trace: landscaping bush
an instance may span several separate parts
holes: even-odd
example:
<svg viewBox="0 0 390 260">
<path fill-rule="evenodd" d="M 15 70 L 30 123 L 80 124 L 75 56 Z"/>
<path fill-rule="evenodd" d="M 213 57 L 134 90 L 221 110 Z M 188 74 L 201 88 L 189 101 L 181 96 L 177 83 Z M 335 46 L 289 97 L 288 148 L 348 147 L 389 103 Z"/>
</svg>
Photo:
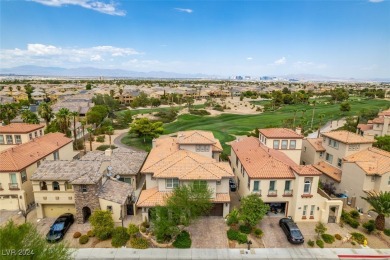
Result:
<svg viewBox="0 0 390 260">
<path fill-rule="evenodd" d="M 360 224 L 357 220 L 353 219 L 351 219 L 348 223 L 351 227 L 355 228 L 359 228 L 358 227 Z"/>
<path fill-rule="evenodd" d="M 79 237 L 79 242 L 80 244 L 84 244 L 88 243 L 89 239 L 88 235 L 83 235 Z"/>
<path fill-rule="evenodd" d="M 146 228 L 149 228 L 150 226 L 150 224 L 148 222 L 144 221 L 141 225 Z"/>
<path fill-rule="evenodd" d="M 227 232 L 227 236 L 229 240 L 237 240 L 238 238 L 238 236 L 240 232 L 232 229 L 229 229 Z"/>
<path fill-rule="evenodd" d="M 338 240 L 341 240 L 342 238 L 343 237 L 339 234 L 335 234 L 335 238 Z"/>
<path fill-rule="evenodd" d="M 99 142 L 104 142 L 105 140 L 105 135 L 100 135 L 102 136 L 97 136 L 96 141 Z"/>
<path fill-rule="evenodd" d="M 186 231 L 182 231 L 176 238 L 172 245 L 176 248 L 190 248 L 192 243 L 189 233 Z"/>
<path fill-rule="evenodd" d="M 210 115 L 210 113 L 206 110 L 201 109 L 195 110 L 191 109 L 193 110 L 190 110 L 190 114 L 202 116 L 206 115 Z"/>
<path fill-rule="evenodd" d="M 111 145 L 101 145 L 97 147 L 96 150 L 104 151 L 108 149 L 109 148 L 113 149 L 117 148 L 117 147 L 113 145 L 109 146 Z"/>
<path fill-rule="evenodd" d="M 126 228 L 122 227 L 116 227 L 113 232 L 112 235 L 112 239 L 111 243 L 113 247 L 119 247 L 124 246 L 127 242 L 129 240 L 130 236 L 127 232 Z"/>
<path fill-rule="evenodd" d="M 96 228 L 94 232 L 96 236 L 99 240 L 106 240 L 111 238 L 112 236 L 113 230 L 112 228 L 102 227 L 100 228 Z"/>
<path fill-rule="evenodd" d="M 82 138 L 80 139 L 75 140 L 77 141 L 73 141 L 73 149 L 76 150 L 83 150 L 84 146 L 84 142 Z"/>
<path fill-rule="evenodd" d="M 88 237 L 94 237 L 94 232 L 91 230 L 90 229 L 87 233 Z"/>
<path fill-rule="evenodd" d="M 367 231 L 369 233 L 373 232 L 375 229 L 375 221 L 373 220 L 369 220 L 369 221 L 364 223 L 363 226 Z"/>
<path fill-rule="evenodd" d="M 384 234 L 388 236 L 390 236 L 390 229 L 384 229 Z"/>
<path fill-rule="evenodd" d="M 257 238 L 261 238 L 263 235 L 263 231 L 261 229 L 257 228 L 254 229 L 254 234 Z"/>
<path fill-rule="evenodd" d="M 364 244 L 364 240 L 366 240 L 366 237 L 362 234 L 357 232 L 353 232 L 352 234 L 351 232 L 352 238 L 353 240 L 360 244 Z"/>
<path fill-rule="evenodd" d="M 310 240 L 306 243 L 311 247 L 313 247 L 315 243 L 313 242 L 315 241 Z"/>
<path fill-rule="evenodd" d="M 251 233 L 251 229 L 252 229 L 250 226 L 246 225 L 240 225 L 239 228 L 240 232 L 247 234 L 250 234 Z"/>
<path fill-rule="evenodd" d="M 355 212 L 353 211 L 350 212 L 342 211 L 341 217 L 342 221 L 343 221 L 351 226 L 351 227 L 356 228 L 361 224 L 356 220 L 356 219 L 351 216 L 351 212 Z M 356 213 L 352 213 L 355 217 L 356 217 Z M 360 214 L 357 212 L 356 210 L 357 214 Z M 359 216 L 360 218 L 360 215 Z"/>
<path fill-rule="evenodd" d="M 139 249 L 147 249 L 149 246 L 148 240 L 145 239 L 141 237 L 134 237 L 130 239 L 130 245 L 132 248 Z"/>
<path fill-rule="evenodd" d="M 352 245 L 356 245 L 356 244 L 353 240 L 351 243 Z"/>
<path fill-rule="evenodd" d="M 217 105 L 213 107 L 213 110 L 222 111 L 224 111 L 223 107 L 221 105 L 217 104 Z"/>
<path fill-rule="evenodd" d="M 353 210 L 349 212 L 350 216 L 354 219 L 360 219 L 360 215 L 358 211 L 357 210 Z"/>
<path fill-rule="evenodd" d="M 143 226 L 140 227 L 140 232 L 145 233 L 146 232 L 146 228 Z"/>
<path fill-rule="evenodd" d="M 247 243 L 248 239 L 247 238 L 247 234 L 241 233 L 239 232 L 237 239 L 238 243 L 241 244 Z"/>
<path fill-rule="evenodd" d="M 137 225 L 130 223 L 128 227 L 127 231 L 130 236 L 132 236 L 136 235 L 139 231 L 139 229 Z"/>
<path fill-rule="evenodd" d="M 238 210 L 237 209 L 233 209 L 228 215 L 227 220 L 227 225 L 232 226 L 230 225 L 237 224 L 239 220 L 238 214 Z"/>
<path fill-rule="evenodd" d="M 77 238 L 81 237 L 81 233 L 79 232 L 75 232 L 73 236 L 73 238 Z"/>
<path fill-rule="evenodd" d="M 330 244 L 332 244 L 335 240 L 334 236 L 333 236 L 329 234 L 322 234 L 321 236 L 324 242 Z"/>
<path fill-rule="evenodd" d="M 316 240 L 316 243 L 318 247 L 323 248 L 324 248 L 324 242 L 323 241 L 319 239 L 320 240 Z"/>
</svg>

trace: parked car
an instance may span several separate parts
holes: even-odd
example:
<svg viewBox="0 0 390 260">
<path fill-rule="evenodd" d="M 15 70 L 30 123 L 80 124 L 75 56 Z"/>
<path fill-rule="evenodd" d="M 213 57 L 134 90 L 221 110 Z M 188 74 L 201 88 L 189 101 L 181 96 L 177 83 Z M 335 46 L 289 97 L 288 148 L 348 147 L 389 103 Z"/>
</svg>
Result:
<svg viewBox="0 0 390 260">
<path fill-rule="evenodd" d="M 73 214 L 69 213 L 65 213 L 58 217 L 55 222 L 51 226 L 49 231 L 46 236 L 46 240 L 49 242 L 57 242 L 61 240 L 62 240 L 69 228 L 74 222 L 74 218 Z"/>
<path fill-rule="evenodd" d="M 235 182 L 231 177 L 229 180 L 229 184 L 230 190 L 231 192 L 235 192 L 237 189 L 237 187 Z"/>
<path fill-rule="evenodd" d="M 289 242 L 295 244 L 299 244 L 304 243 L 304 238 L 296 223 L 294 223 L 292 219 L 288 218 L 282 218 L 281 220 L 280 218 L 279 224 L 282 229 L 286 235 L 287 238 Z"/>
</svg>

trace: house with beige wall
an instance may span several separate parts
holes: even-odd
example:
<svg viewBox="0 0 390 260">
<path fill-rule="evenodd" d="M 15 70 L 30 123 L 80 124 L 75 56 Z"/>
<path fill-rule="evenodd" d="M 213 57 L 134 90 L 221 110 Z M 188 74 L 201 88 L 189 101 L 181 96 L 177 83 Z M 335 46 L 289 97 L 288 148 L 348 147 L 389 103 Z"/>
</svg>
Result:
<svg viewBox="0 0 390 260">
<path fill-rule="evenodd" d="M 299 165 L 301 155 L 302 141 L 304 137 L 300 133 L 300 128 L 297 128 L 297 132 L 287 128 L 269 128 L 265 129 L 259 129 L 259 139 L 260 143 L 271 149 L 279 150 L 288 156 L 292 160 Z"/>
<path fill-rule="evenodd" d="M 136 206 L 142 209 L 142 214 L 143 220 L 149 220 L 150 209 L 158 205 L 164 206 L 166 197 L 172 193 L 173 189 L 181 185 L 198 185 L 207 186 L 212 193 L 211 200 L 213 203 L 213 208 L 209 214 L 213 216 L 221 216 L 225 217 L 229 212 L 230 205 L 229 184 L 229 178 L 233 178 L 233 173 L 228 163 L 223 162 L 219 162 L 219 156 L 222 151 L 221 143 L 213 136 L 212 132 L 195 130 L 179 132 L 175 137 L 166 136 L 161 137 L 153 141 L 153 147 L 141 170 L 141 174 L 145 174 L 146 182 L 145 190 L 142 190 Z"/>
<path fill-rule="evenodd" d="M 365 137 L 373 139 L 377 136 L 381 136 L 390 135 L 390 109 L 386 110 L 378 113 L 378 117 L 373 119 L 374 120 L 368 120 L 367 124 L 358 124 L 357 129 L 357 134 L 361 135 Z"/>
<path fill-rule="evenodd" d="M 323 195 L 323 193 L 318 191 L 318 183 L 321 173 L 310 165 L 299 165 L 279 149 L 272 149 L 263 144 L 258 138 L 252 137 L 248 137 L 231 143 L 231 151 L 230 162 L 237 182 L 239 197 L 244 197 L 251 194 L 257 194 L 264 202 L 270 206 L 270 215 L 278 214 L 278 216 L 284 217 L 291 216 L 297 222 L 305 221 L 316 222 L 321 221 L 325 223 L 334 222 L 339 222 L 341 214 L 342 205 L 342 201 L 338 200 L 333 200 Z"/>
<path fill-rule="evenodd" d="M 44 129 L 45 125 L 41 124 L 14 123 L 12 123 L 4 126 L 0 126 L 0 151 L 2 151 L 20 144 L 26 143 L 36 138 L 44 135 Z"/>
<path fill-rule="evenodd" d="M 41 163 L 46 160 L 70 160 L 79 154 L 73 151 L 72 139 L 66 137 L 61 133 L 51 133 L 46 135 L 38 137 L 29 142 L 16 146 L 0 152 L 0 210 L 16 210 L 20 209 L 25 210 L 35 204 L 33 189 L 31 181 L 31 177 Z"/>
</svg>

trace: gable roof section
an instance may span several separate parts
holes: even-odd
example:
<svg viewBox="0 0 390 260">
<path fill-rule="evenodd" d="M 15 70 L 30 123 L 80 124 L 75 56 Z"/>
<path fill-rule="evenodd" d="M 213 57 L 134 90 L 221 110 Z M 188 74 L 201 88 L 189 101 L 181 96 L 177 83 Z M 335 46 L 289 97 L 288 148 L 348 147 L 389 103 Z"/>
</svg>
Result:
<svg viewBox="0 0 390 260">
<path fill-rule="evenodd" d="M 125 204 L 129 196 L 131 196 L 133 189 L 130 184 L 116 180 L 108 179 L 106 181 L 100 189 L 98 193 L 98 197 L 102 199 L 110 201 L 123 205 Z"/>
<path fill-rule="evenodd" d="M 22 144 L 16 146 L 0 152 L 0 172 L 15 172 L 19 171 L 36 162 L 44 158 L 55 151 L 72 142 L 72 139 L 65 137 L 65 135 L 61 133 L 49 133 L 49 134 L 36 138 L 29 142 Z"/>
<path fill-rule="evenodd" d="M 348 156 L 344 159 L 346 162 L 355 163 L 368 175 L 382 175 L 385 173 L 390 172 L 390 153 L 383 150 L 376 148 L 373 147 L 366 149 L 356 153 Z"/>
<path fill-rule="evenodd" d="M 259 142 L 258 138 L 252 137 L 248 137 L 231 143 L 233 150 L 239 159 L 241 163 L 245 169 L 247 173 L 251 178 L 268 179 L 294 179 L 295 176 L 291 168 L 293 166 L 298 166 L 288 156 L 281 152 L 273 149 L 270 149 Z"/>
<path fill-rule="evenodd" d="M 313 165 L 313 167 L 332 179 L 338 182 L 341 182 L 341 178 L 342 172 L 341 170 L 323 161 Z"/>
<path fill-rule="evenodd" d="M 259 132 L 268 138 L 279 138 L 298 139 L 303 139 L 303 136 L 290 129 L 286 128 L 268 128 L 264 129 L 259 129 Z"/>
<path fill-rule="evenodd" d="M 319 171 L 311 165 L 298 165 L 296 166 L 292 166 L 292 168 L 298 175 L 303 176 L 320 176 L 321 174 L 321 172 Z"/>
<path fill-rule="evenodd" d="M 1 134 L 10 133 L 14 134 L 21 133 L 27 133 L 40 129 L 44 128 L 45 125 L 41 124 L 36 124 L 18 123 L 12 123 L 4 126 L 0 126 L 0 132 Z"/>
<path fill-rule="evenodd" d="M 180 144 L 213 144 L 217 143 L 217 140 L 216 140 L 211 132 L 196 130 L 192 131 L 188 131 L 178 132 L 177 139 L 177 143 Z"/>
<path fill-rule="evenodd" d="M 321 133 L 321 135 L 327 137 L 341 142 L 347 144 L 359 144 L 374 143 L 374 140 L 371 140 L 364 137 L 360 135 L 344 130 L 339 130 L 341 131 L 336 131 Z"/>
<path fill-rule="evenodd" d="M 371 124 L 372 125 L 368 124 L 358 124 L 357 128 L 361 130 L 361 131 L 365 131 L 373 129 L 373 125 Z"/>
<path fill-rule="evenodd" d="M 322 138 L 307 138 L 306 140 L 310 143 L 317 152 L 325 151 L 327 150 L 323 147 L 322 143 L 322 141 L 323 143 Z"/>
</svg>

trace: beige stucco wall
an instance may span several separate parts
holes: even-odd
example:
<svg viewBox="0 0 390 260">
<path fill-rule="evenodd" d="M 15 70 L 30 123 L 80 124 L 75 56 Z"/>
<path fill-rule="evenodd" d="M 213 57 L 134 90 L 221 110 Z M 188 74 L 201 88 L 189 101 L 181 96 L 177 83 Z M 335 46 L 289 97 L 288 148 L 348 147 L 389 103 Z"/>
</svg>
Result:
<svg viewBox="0 0 390 260">
<path fill-rule="evenodd" d="M 273 145 L 274 140 L 279 140 L 279 149 L 277 149 L 285 154 L 296 163 L 299 164 L 300 164 L 301 156 L 302 142 L 303 143 L 302 139 L 281 139 L 279 138 L 275 139 L 267 138 L 267 140 L 266 142 L 262 142 L 263 144 L 272 149 L 274 148 Z M 283 140 L 287 140 L 288 142 L 287 149 L 281 149 L 282 141 Z M 289 149 L 291 140 L 295 140 L 296 142 L 296 149 Z M 261 143 L 261 133 L 259 136 L 259 140 Z"/>
<path fill-rule="evenodd" d="M 112 206 L 112 215 L 114 222 L 121 222 L 121 213 L 124 218 L 126 215 L 125 208 L 119 204 L 114 202 L 99 198 L 99 202 L 101 210 L 107 210 L 107 206 Z M 122 214 L 121 212 L 122 210 Z"/>
<path fill-rule="evenodd" d="M 311 164 L 315 164 L 319 162 L 324 160 L 325 154 L 325 152 L 324 151 L 322 157 L 320 157 L 320 152 L 317 152 L 311 144 L 305 139 L 303 141 L 301 153 L 301 159 L 300 164 L 303 164 L 304 161 L 306 165 Z"/>
<path fill-rule="evenodd" d="M 378 179 L 376 187 L 378 186 L 378 188 L 375 188 L 379 191 L 390 191 L 390 172 L 388 172 L 384 174 L 379 178 Z"/>
<path fill-rule="evenodd" d="M 152 174 L 145 174 L 146 189 L 150 189 L 155 187 L 158 186 L 157 179 L 152 179 Z"/>
</svg>

